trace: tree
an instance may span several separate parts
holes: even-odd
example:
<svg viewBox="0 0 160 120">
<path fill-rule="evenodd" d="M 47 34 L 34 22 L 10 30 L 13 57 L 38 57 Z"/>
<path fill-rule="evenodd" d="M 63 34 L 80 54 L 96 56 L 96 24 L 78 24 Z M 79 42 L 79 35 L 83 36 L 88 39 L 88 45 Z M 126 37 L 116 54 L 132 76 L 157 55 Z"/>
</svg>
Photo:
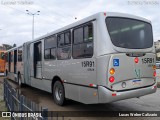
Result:
<svg viewBox="0 0 160 120">
<path fill-rule="evenodd" d="M 13 47 L 16 47 L 16 44 L 13 44 Z"/>
</svg>

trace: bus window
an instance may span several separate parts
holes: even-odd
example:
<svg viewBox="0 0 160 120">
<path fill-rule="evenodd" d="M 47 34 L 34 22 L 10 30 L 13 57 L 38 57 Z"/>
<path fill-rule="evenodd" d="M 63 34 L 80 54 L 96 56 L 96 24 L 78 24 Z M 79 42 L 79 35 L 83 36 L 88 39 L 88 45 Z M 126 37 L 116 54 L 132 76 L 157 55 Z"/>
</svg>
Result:
<svg viewBox="0 0 160 120">
<path fill-rule="evenodd" d="M 73 36 L 74 40 L 73 45 L 72 55 L 74 59 L 87 58 L 89 58 L 93 56 L 93 28 L 92 24 L 88 24 L 83 27 L 73 30 L 73 34 L 74 38 Z M 84 35 L 82 34 L 83 32 L 84 34 Z"/>
<path fill-rule="evenodd" d="M 66 32 L 65 35 L 65 45 L 71 44 L 70 32 Z"/>
<path fill-rule="evenodd" d="M 52 59 L 56 59 L 56 50 L 57 49 L 53 48 L 52 47 L 51 52 L 50 58 Z"/>
<path fill-rule="evenodd" d="M 45 49 L 47 49 L 52 48 L 57 46 L 56 40 L 55 36 L 51 36 L 51 37 L 46 38 L 44 44 L 45 42 Z"/>
<path fill-rule="evenodd" d="M 14 59 L 13 52 L 14 51 L 11 51 L 11 61 L 12 63 Z"/>
<path fill-rule="evenodd" d="M 134 49 L 141 49 L 148 48 L 152 47 L 153 43 L 152 28 L 150 24 L 146 22 L 138 20 L 125 18 L 108 17 L 107 19 L 106 17 L 106 23 L 111 39 L 112 42 L 115 46 L 123 48 Z"/>
<path fill-rule="evenodd" d="M 46 49 L 45 52 L 45 59 L 50 59 L 50 49 Z"/>
<path fill-rule="evenodd" d="M 70 46 L 65 47 L 59 48 L 58 47 L 57 54 L 58 54 L 57 58 L 60 60 L 70 59 L 71 55 L 71 51 Z"/>
<path fill-rule="evenodd" d="M 79 28 L 74 30 L 73 34 L 74 38 L 73 36 L 74 39 L 73 40 L 74 44 L 78 43 L 82 43 L 83 41 L 83 27 Z"/>
<path fill-rule="evenodd" d="M 57 36 L 58 46 L 59 47 L 63 46 L 64 44 L 64 34 L 61 34 Z"/>
<path fill-rule="evenodd" d="M 58 37 L 58 43 L 59 41 L 58 45 L 57 54 L 57 59 L 60 60 L 70 59 L 71 55 L 71 41 L 70 32 L 68 31 L 60 35 L 57 36 L 60 36 L 65 36 L 63 37 L 65 38 L 61 37 L 61 39 Z"/>
<path fill-rule="evenodd" d="M 21 62 L 22 60 L 22 47 L 18 48 L 18 62 Z"/>
<path fill-rule="evenodd" d="M 44 44 L 45 42 L 45 46 L 44 50 L 45 48 L 44 53 L 44 58 L 47 59 L 56 59 L 56 53 L 53 52 L 56 51 L 57 41 L 56 42 L 56 37 L 55 36 L 51 36 L 51 37 L 46 38 Z"/>
<path fill-rule="evenodd" d="M 85 26 L 84 29 L 84 41 L 93 40 L 93 29 L 92 24 L 89 24 Z"/>
</svg>

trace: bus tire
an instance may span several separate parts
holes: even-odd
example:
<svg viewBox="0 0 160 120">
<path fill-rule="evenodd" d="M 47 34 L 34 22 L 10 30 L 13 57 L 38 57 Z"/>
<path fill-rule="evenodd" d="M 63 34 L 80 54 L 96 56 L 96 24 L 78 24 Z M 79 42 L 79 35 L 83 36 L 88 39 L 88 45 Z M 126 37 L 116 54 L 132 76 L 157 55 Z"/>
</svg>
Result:
<svg viewBox="0 0 160 120">
<path fill-rule="evenodd" d="M 64 105 L 65 99 L 65 93 L 64 88 L 61 82 L 60 81 L 56 81 L 53 87 L 53 95 L 55 103 L 61 106 Z"/>
<path fill-rule="evenodd" d="M 21 74 L 19 72 L 18 77 L 18 83 L 19 87 L 22 87 L 22 83 Z"/>
</svg>

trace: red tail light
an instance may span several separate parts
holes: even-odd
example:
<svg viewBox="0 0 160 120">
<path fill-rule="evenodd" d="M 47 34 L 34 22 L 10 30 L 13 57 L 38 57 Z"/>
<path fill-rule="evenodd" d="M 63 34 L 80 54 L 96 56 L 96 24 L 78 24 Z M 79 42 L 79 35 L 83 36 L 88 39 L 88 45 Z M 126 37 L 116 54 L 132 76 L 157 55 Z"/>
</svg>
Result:
<svg viewBox="0 0 160 120">
<path fill-rule="evenodd" d="M 112 96 L 116 96 L 116 93 L 112 93 Z"/>
<path fill-rule="evenodd" d="M 113 83 L 115 79 L 112 75 L 109 79 L 110 82 Z"/>
<path fill-rule="evenodd" d="M 134 60 L 135 63 L 138 63 L 139 61 L 139 60 L 137 56 Z"/>
<path fill-rule="evenodd" d="M 154 71 L 153 76 L 156 77 L 156 71 Z"/>
</svg>

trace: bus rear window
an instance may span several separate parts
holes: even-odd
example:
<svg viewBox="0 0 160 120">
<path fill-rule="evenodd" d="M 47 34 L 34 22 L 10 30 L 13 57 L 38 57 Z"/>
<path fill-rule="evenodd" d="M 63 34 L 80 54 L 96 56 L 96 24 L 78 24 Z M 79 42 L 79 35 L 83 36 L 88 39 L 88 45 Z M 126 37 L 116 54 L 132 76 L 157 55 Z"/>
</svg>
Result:
<svg viewBox="0 0 160 120">
<path fill-rule="evenodd" d="M 122 18 L 116 17 L 110 17 L 106 18 L 106 23 L 107 27 L 112 43 L 117 47 L 125 48 L 130 49 L 141 49 L 148 48 L 152 47 L 153 43 L 152 28 L 150 24 L 146 22 L 133 19 Z"/>
</svg>

